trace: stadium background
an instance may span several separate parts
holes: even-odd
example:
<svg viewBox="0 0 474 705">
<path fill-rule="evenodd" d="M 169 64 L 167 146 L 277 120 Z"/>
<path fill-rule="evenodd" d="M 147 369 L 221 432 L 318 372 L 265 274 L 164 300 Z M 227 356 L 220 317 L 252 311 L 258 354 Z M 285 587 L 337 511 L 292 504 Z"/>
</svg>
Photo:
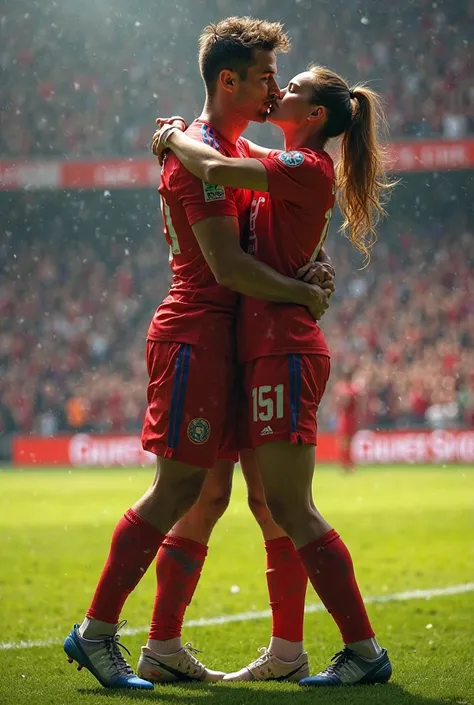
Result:
<svg viewBox="0 0 474 705">
<path fill-rule="evenodd" d="M 474 98 L 471 32 L 474 22 L 474 2 L 404 2 L 381 10 L 375 1 L 346 3 L 207 0 L 179 2 L 171 13 L 164 3 L 18 2 L 2 5 L 0 63 L 2 94 L 0 153 L 1 271 L 0 406 L 1 458 L 9 460 L 20 435 L 48 437 L 66 433 L 136 434 L 140 428 L 145 402 L 146 375 L 143 351 L 148 320 L 168 288 L 169 276 L 156 192 L 158 169 L 148 150 L 156 114 L 181 114 L 190 120 L 199 113 L 204 94 L 195 59 L 198 31 L 208 21 L 233 12 L 254 14 L 283 20 L 293 41 L 292 54 L 280 58 L 281 83 L 312 61 L 328 64 L 352 81 L 367 80 L 385 95 L 391 130 L 393 166 L 401 177 L 370 266 L 365 270 L 333 223 L 327 246 L 337 267 L 337 293 L 323 322 L 333 352 L 333 373 L 320 415 L 321 431 L 337 430 L 335 386 L 344 367 L 354 370 L 360 393 L 360 429 L 435 431 L 418 454 L 411 435 L 384 437 L 368 456 L 415 460 L 437 457 L 436 444 L 441 443 L 441 458 L 472 461 L 474 413 L 474 327 L 473 238 Z M 270 126 L 251 126 L 250 136 L 269 145 L 279 145 L 279 134 Z M 445 428 L 463 430 L 460 436 L 438 434 Z M 363 459 L 366 447 L 361 440 L 354 452 Z"/>
</svg>

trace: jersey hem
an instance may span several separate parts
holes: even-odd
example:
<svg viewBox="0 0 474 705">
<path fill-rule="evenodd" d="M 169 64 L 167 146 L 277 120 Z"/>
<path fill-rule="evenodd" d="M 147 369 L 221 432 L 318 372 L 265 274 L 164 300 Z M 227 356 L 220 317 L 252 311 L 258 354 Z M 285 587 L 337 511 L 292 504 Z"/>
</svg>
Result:
<svg viewBox="0 0 474 705">
<path fill-rule="evenodd" d="M 317 446 L 317 437 L 316 433 L 313 435 L 306 435 L 299 433 L 277 432 L 270 435 L 261 437 L 258 441 L 254 443 L 252 447 L 255 448 L 259 447 L 263 445 L 277 441 L 286 441 L 293 445 L 312 445 Z"/>
<path fill-rule="evenodd" d="M 257 354 L 238 358 L 238 362 L 244 364 L 248 362 L 252 362 L 258 359 L 263 358 L 279 356 L 283 356 L 291 354 L 311 355 L 322 356 L 332 359 L 330 353 L 327 349 L 304 349 L 300 347 L 294 347 L 296 348 L 267 352 L 269 353 Z"/>
</svg>

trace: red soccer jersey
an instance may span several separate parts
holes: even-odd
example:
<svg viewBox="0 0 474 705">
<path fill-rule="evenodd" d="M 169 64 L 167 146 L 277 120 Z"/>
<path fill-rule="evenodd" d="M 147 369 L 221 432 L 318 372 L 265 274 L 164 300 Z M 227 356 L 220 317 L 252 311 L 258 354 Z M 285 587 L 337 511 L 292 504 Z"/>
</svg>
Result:
<svg viewBox="0 0 474 705">
<path fill-rule="evenodd" d="M 269 193 L 254 193 L 250 219 L 250 242 L 249 251 L 262 261 L 279 272 L 293 278 L 298 269 L 310 259 L 315 259 L 326 238 L 335 200 L 335 177 L 332 159 L 325 151 L 302 150 L 290 152 L 272 151 L 267 158 L 260 160 L 267 170 Z M 238 341 L 239 359 L 244 362 L 264 356 L 297 353 L 330 355 L 323 333 L 306 308 L 291 304 L 276 304 L 246 297 L 242 301 L 240 312 Z"/>
<path fill-rule="evenodd" d="M 166 157 L 161 176 L 160 193 L 165 237 L 170 247 L 170 264 L 172 272 L 172 282 L 169 294 L 157 309 L 148 330 L 148 339 L 193 344 L 199 343 L 206 346 L 227 345 L 228 339 L 227 333 L 233 333 L 234 317 L 238 295 L 228 289 L 218 285 L 203 255 L 192 230 L 194 224 L 206 218 L 216 216 L 234 216 L 238 218 L 242 233 L 247 226 L 252 195 L 250 191 L 207 184 L 189 173 L 172 152 Z M 233 145 L 216 132 L 209 124 L 198 119 L 188 128 L 187 133 L 190 137 L 210 145 L 228 157 L 248 157 L 248 144 L 242 137 Z"/>
</svg>

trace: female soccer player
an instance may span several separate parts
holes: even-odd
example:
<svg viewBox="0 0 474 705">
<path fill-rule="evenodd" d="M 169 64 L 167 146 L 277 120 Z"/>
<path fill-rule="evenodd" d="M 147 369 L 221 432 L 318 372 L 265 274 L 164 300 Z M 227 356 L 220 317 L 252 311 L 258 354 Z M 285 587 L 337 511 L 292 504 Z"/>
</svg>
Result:
<svg viewBox="0 0 474 705">
<path fill-rule="evenodd" d="M 376 236 L 375 228 L 380 216 L 385 214 L 381 198 L 391 187 L 385 172 L 385 160 L 377 132 L 385 123 L 380 100 L 375 92 L 360 84 L 351 89 L 341 77 L 324 67 L 314 66 L 293 78 L 271 109 L 269 120 L 284 130 L 285 151 L 272 151 L 250 144 L 251 158 L 227 158 L 210 147 L 191 140 L 172 125 L 165 125 L 155 137 L 153 150 L 158 156 L 169 147 L 189 171 L 209 184 L 250 189 L 255 191 L 250 231 L 251 248 L 258 258 L 290 277 L 309 259 L 316 257 L 326 238 L 336 197 L 344 219 L 342 227 L 356 247 L 368 257 Z M 314 686 L 388 682 L 392 669 L 386 650 L 378 646 L 356 581 L 351 557 L 345 544 L 313 505 L 312 490 L 317 427 L 316 414 L 330 373 L 329 350 L 319 326 L 303 307 L 270 303 L 244 297 L 238 328 L 239 359 L 243 366 L 248 436 L 244 445 L 254 449 L 263 484 L 266 500 L 275 522 L 291 537 L 313 586 L 339 628 L 345 646 L 322 673 L 299 681 L 303 685 Z M 253 679 L 261 677 L 266 665 L 261 658 L 237 674 L 231 674 L 230 680 L 244 680 L 246 670 Z M 340 137 L 341 156 L 336 168 L 325 148 L 331 138 Z"/>
</svg>

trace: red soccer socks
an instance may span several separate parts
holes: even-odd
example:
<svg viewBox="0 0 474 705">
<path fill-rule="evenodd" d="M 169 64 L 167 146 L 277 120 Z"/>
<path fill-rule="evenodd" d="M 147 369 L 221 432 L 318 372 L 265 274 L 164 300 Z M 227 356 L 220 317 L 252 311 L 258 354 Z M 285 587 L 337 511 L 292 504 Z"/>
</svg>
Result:
<svg viewBox="0 0 474 705">
<path fill-rule="evenodd" d="M 356 580 L 352 561 L 349 551 L 335 530 L 331 530 L 318 539 L 302 547 L 298 552 L 305 567 L 309 578 L 318 595 L 328 611 L 332 616 L 340 630 L 344 643 L 348 644 L 370 638 L 374 635 Z"/>
<path fill-rule="evenodd" d="M 165 536 L 151 525 L 143 520 L 134 510 L 129 509 L 118 523 L 113 533 L 109 555 L 105 564 L 90 607 L 87 613 L 87 617 L 112 624 L 119 622 L 120 613 L 127 598 L 143 576 L 153 560 Z"/>
</svg>

